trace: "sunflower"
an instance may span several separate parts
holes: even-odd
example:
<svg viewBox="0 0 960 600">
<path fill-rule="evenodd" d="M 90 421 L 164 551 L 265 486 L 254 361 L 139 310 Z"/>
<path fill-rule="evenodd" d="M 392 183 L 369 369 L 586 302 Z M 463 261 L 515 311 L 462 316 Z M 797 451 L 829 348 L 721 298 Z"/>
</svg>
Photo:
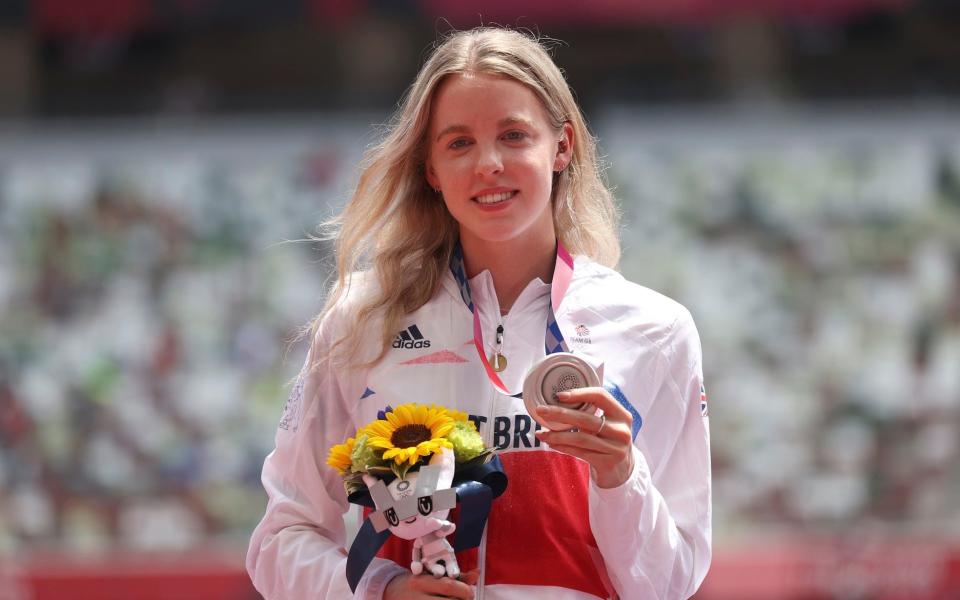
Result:
<svg viewBox="0 0 960 600">
<path fill-rule="evenodd" d="M 392 459 L 398 466 L 406 462 L 412 466 L 422 457 L 428 456 L 445 447 L 452 448 L 452 443 L 444 437 L 453 429 L 454 422 L 445 409 L 435 406 L 427 406 L 411 403 L 398 406 L 392 411 L 385 414 L 387 420 L 377 420 L 366 427 L 364 431 L 368 436 L 368 444 L 385 450 L 382 457 L 385 461 Z"/>
<path fill-rule="evenodd" d="M 352 462 L 352 454 L 355 443 L 355 438 L 348 438 L 344 444 L 338 444 L 331 447 L 326 463 L 330 466 L 338 470 L 341 475 L 347 474 Z"/>
</svg>

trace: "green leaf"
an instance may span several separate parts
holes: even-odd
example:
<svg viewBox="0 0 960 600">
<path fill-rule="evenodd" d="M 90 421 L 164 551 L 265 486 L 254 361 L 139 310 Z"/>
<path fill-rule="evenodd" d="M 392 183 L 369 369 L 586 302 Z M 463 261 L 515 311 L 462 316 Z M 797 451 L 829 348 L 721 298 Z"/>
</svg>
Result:
<svg viewBox="0 0 960 600">
<path fill-rule="evenodd" d="M 375 476 L 379 478 L 383 477 L 395 472 L 392 467 L 375 465 L 367 465 L 366 472 L 371 475 Z"/>
<path fill-rule="evenodd" d="M 458 463 L 456 466 L 456 471 L 460 471 L 485 464 L 494 458 L 494 453 L 492 449 L 485 449 L 482 453 L 471 459 L 462 463 Z"/>
</svg>

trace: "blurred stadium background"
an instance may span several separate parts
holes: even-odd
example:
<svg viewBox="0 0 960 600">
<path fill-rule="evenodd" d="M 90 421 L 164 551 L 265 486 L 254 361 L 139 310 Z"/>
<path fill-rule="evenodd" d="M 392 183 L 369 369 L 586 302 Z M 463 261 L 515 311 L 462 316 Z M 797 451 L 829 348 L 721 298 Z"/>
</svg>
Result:
<svg viewBox="0 0 960 600">
<path fill-rule="evenodd" d="M 703 338 L 713 440 L 716 560 L 698 599 L 891 600 L 960 598 L 960 5 L 951 0 L 647 0 L 443 2 L 439 0 L 3 0 L 0 14 L 0 600 L 163 598 L 239 600 L 257 598 L 241 567 L 246 540 L 266 504 L 258 479 L 291 379 L 305 353 L 295 334 L 319 309 L 329 268 L 329 245 L 302 241 L 348 197 L 363 148 L 374 140 L 439 32 L 488 22 L 528 28 L 564 41 L 554 51 L 598 134 L 624 214 L 622 269 L 629 278 L 676 297 L 693 311 Z"/>
</svg>

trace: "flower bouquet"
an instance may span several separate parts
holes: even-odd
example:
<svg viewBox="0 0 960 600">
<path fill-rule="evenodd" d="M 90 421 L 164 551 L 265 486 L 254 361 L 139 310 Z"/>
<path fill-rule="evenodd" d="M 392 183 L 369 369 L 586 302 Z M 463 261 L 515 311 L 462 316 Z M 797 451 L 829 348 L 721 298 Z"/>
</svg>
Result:
<svg viewBox="0 0 960 600">
<path fill-rule="evenodd" d="M 459 569 L 454 552 L 478 546 L 491 503 L 506 488 L 506 476 L 490 448 L 486 448 L 474 423 L 462 412 L 438 406 L 409 403 L 380 411 L 376 420 L 359 429 L 354 436 L 330 449 L 327 464 L 337 470 L 342 477 L 349 501 L 374 509 L 362 527 L 348 554 L 347 577 L 353 591 L 370 561 L 390 533 L 414 542 L 410 568 L 414 575 L 426 571 L 436 576 L 459 577 Z M 458 501 L 461 505 L 460 530 L 454 547 L 445 539 L 458 528 L 446 518 Z"/>
</svg>

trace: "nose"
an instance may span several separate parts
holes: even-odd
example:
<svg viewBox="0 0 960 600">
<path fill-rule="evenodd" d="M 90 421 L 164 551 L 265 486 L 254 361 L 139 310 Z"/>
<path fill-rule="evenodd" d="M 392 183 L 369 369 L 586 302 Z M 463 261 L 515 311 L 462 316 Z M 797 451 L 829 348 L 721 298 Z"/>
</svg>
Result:
<svg viewBox="0 0 960 600">
<path fill-rule="evenodd" d="M 484 176 L 499 174 L 503 171 L 503 163 L 501 153 L 494 143 L 493 144 L 481 145 L 478 149 L 477 159 L 475 167 L 477 175 Z"/>
</svg>

